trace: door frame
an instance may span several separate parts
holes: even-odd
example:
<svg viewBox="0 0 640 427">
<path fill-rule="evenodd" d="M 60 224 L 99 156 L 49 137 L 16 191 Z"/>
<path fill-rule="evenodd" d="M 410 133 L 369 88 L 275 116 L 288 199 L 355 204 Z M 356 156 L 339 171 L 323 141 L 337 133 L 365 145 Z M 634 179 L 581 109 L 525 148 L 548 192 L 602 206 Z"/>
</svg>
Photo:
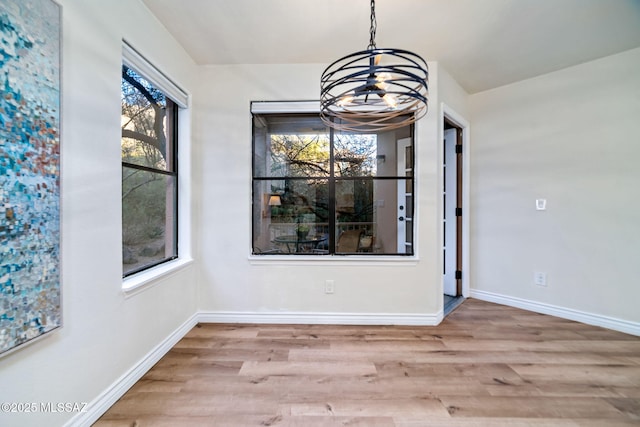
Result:
<svg viewBox="0 0 640 427">
<path fill-rule="evenodd" d="M 444 156 L 444 144 L 440 142 L 444 140 L 444 121 L 446 120 L 462 130 L 462 176 L 461 180 L 462 190 L 462 230 L 461 235 L 462 248 L 461 253 L 462 279 L 462 284 L 461 295 L 466 298 L 470 296 L 470 262 L 469 258 L 470 250 L 470 159 L 470 123 L 461 115 L 445 103 L 441 103 L 439 122 L 439 142 L 438 146 L 439 172 L 439 188 L 442 188 L 444 179 L 442 163 Z M 443 241 L 443 232 L 444 206 L 439 202 L 439 242 Z M 439 266 L 444 262 L 444 257 L 442 249 L 438 251 L 439 255 Z M 440 294 L 443 294 L 444 284 L 444 276 L 441 274 L 440 287 Z"/>
<path fill-rule="evenodd" d="M 462 206 L 462 153 L 457 153 L 456 147 L 462 147 L 462 140 L 461 129 L 445 119 L 445 125 L 443 142 L 444 146 L 443 167 L 443 184 L 442 188 L 443 220 L 442 224 L 443 230 L 442 248 L 443 254 L 443 294 L 455 297 L 462 295 L 461 279 L 456 275 L 456 271 L 462 271 L 461 259 L 462 237 L 461 233 L 462 227 L 462 216 L 456 215 L 458 206 Z"/>
</svg>

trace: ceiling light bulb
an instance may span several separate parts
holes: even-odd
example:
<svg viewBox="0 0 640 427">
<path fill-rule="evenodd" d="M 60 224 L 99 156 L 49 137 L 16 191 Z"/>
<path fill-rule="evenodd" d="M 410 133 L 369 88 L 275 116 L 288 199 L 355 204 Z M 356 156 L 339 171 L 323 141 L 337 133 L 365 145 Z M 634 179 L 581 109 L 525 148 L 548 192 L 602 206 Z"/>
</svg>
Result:
<svg viewBox="0 0 640 427">
<path fill-rule="evenodd" d="M 377 80 L 376 86 L 380 89 L 385 90 L 388 88 L 388 84 L 385 82 L 392 79 L 392 77 L 389 73 L 385 72 L 376 76 L 376 82 Z"/>
<path fill-rule="evenodd" d="M 376 77 L 376 80 L 381 83 L 383 83 L 392 79 L 392 77 L 390 73 L 386 72 L 381 72 L 383 73 L 379 73 Z"/>
<path fill-rule="evenodd" d="M 353 101 L 353 96 L 347 95 L 346 95 L 341 98 L 340 98 L 336 104 L 337 105 L 341 107 L 347 105 Z"/>
<path fill-rule="evenodd" d="M 397 108 L 397 101 L 395 96 L 389 93 L 386 93 L 386 94 L 382 96 L 382 98 L 389 107 L 394 109 Z"/>
</svg>

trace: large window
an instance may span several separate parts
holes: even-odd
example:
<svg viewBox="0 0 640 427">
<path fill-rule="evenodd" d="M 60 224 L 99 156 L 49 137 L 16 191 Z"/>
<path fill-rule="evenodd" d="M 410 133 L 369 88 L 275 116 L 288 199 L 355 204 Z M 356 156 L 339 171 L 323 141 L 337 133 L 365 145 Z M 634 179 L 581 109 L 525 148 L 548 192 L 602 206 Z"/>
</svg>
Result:
<svg viewBox="0 0 640 427">
<path fill-rule="evenodd" d="M 122 110 L 121 114 L 122 194 L 123 273 L 125 277 L 178 257 L 178 198 L 177 187 L 178 173 L 177 166 L 178 104 L 168 95 L 159 73 L 138 57 L 133 61 L 127 61 L 127 55 L 122 67 L 121 96 Z M 155 78 L 151 79 L 141 70 L 151 70 Z M 135 68 L 131 62 L 144 65 Z"/>
<path fill-rule="evenodd" d="M 379 254 L 414 255 L 413 196 L 414 181 L 413 170 L 413 142 L 411 126 L 377 134 L 357 134 L 334 131 L 324 125 L 317 114 L 257 114 L 253 113 L 253 254 L 271 254 L 314 255 Z"/>
</svg>

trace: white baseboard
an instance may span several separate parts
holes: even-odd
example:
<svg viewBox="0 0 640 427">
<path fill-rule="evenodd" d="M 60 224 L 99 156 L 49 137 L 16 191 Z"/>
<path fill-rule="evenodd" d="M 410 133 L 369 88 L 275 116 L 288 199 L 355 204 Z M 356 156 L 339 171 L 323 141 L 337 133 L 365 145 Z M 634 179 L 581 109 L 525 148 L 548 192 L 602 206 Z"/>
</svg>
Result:
<svg viewBox="0 0 640 427">
<path fill-rule="evenodd" d="M 154 365 L 181 339 L 198 323 L 198 318 L 196 313 L 146 355 L 134 366 L 91 402 L 87 406 L 87 412 L 79 413 L 67 422 L 64 427 L 87 427 L 92 425 L 96 421 L 121 397 Z"/>
<path fill-rule="evenodd" d="M 585 312 L 563 307 L 523 299 L 480 290 L 471 290 L 471 297 L 481 300 L 501 304 L 539 313 L 546 314 L 595 326 L 598 326 L 638 336 L 640 336 L 640 323 L 628 321 L 592 313 Z"/>
<path fill-rule="evenodd" d="M 443 311 L 433 314 L 402 314 L 380 313 L 314 313 L 292 312 L 212 312 L 200 312 L 198 318 L 200 323 L 244 323 L 267 324 L 317 324 L 340 325 L 398 325 L 421 326 L 436 326 L 443 320 Z"/>
</svg>

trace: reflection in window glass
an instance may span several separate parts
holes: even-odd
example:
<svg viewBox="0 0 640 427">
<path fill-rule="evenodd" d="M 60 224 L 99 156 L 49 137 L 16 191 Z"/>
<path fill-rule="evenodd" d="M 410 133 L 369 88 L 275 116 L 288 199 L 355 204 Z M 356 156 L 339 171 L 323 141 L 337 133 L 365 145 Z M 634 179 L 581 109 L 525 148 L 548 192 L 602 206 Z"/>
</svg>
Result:
<svg viewBox="0 0 640 427">
<path fill-rule="evenodd" d="M 323 134 L 307 135 L 278 134 L 270 136 L 270 176 L 277 177 L 292 176 L 290 177 L 300 176 L 302 177 L 329 176 L 330 172 L 329 167 L 329 142 L 328 135 Z"/>
<path fill-rule="evenodd" d="M 358 176 L 375 176 L 377 169 L 377 160 L 376 162 L 377 146 L 376 135 L 368 134 L 352 134 L 338 133 L 335 139 L 334 158 L 335 172 L 335 176 L 345 177 L 349 176 L 353 177 Z"/>
</svg>

